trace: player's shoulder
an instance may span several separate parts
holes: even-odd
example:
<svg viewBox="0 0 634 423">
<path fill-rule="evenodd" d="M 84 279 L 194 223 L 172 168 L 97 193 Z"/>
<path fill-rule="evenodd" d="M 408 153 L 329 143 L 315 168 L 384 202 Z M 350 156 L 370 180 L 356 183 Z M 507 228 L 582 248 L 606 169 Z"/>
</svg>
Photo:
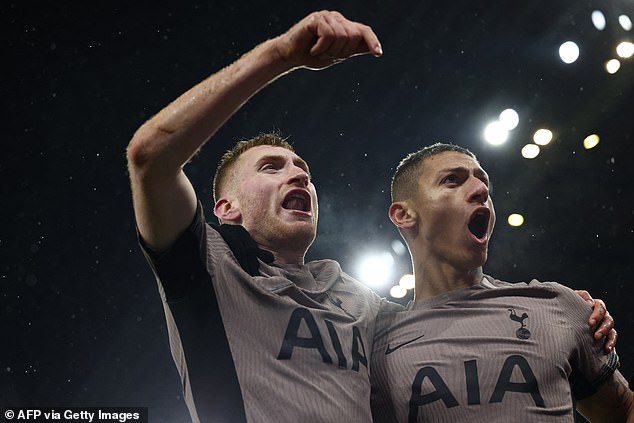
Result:
<svg viewBox="0 0 634 423">
<path fill-rule="evenodd" d="M 343 290 L 358 295 L 378 301 L 381 298 L 370 288 L 342 270 L 341 265 L 336 260 L 328 259 L 320 259 L 306 263 L 311 272 L 317 279 L 332 280 L 336 281 L 335 285 L 331 288 L 338 290 Z"/>
<path fill-rule="evenodd" d="M 498 279 L 489 275 L 484 275 L 483 286 L 489 284 L 499 288 L 534 288 L 567 292 L 572 290 L 561 283 L 553 281 L 545 281 L 534 278 L 529 280 L 512 282 Z"/>
<path fill-rule="evenodd" d="M 533 279 L 526 284 L 532 287 L 536 287 L 549 290 L 555 292 L 559 297 L 566 298 L 571 298 L 578 299 L 582 301 L 580 297 L 575 293 L 573 289 L 569 287 L 565 284 L 561 282 L 551 281 L 541 281 L 537 279 Z"/>
<path fill-rule="evenodd" d="M 562 283 L 553 281 L 543 281 L 535 278 L 526 281 L 514 282 L 509 282 L 500 280 L 487 275 L 485 275 L 485 280 L 493 286 L 497 288 L 504 288 L 508 289 L 533 292 L 537 294 L 541 293 L 544 297 L 556 298 L 560 301 L 569 304 L 583 304 L 584 302 L 575 292 L 574 290 Z"/>
</svg>

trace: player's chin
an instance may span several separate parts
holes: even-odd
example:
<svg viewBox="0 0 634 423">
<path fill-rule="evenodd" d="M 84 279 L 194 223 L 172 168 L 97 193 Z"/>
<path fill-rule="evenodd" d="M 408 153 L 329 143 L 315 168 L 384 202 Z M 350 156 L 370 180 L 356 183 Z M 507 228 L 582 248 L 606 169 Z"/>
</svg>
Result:
<svg viewBox="0 0 634 423">
<path fill-rule="evenodd" d="M 284 225 L 276 235 L 285 241 L 288 247 L 300 249 L 307 249 L 314 241 L 316 237 L 316 229 L 315 225 L 305 222 L 295 222 Z"/>
<path fill-rule="evenodd" d="M 311 218 L 293 218 L 289 219 L 284 219 L 280 222 L 280 226 L 284 228 L 283 230 L 287 232 L 301 234 L 303 233 L 308 234 L 312 234 L 316 233 L 316 222 Z"/>
<path fill-rule="evenodd" d="M 296 222 L 293 226 L 296 233 L 299 237 L 305 238 L 311 242 L 315 239 L 316 235 L 316 230 L 317 230 L 315 222 Z"/>
<path fill-rule="evenodd" d="M 483 266 L 486 262 L 488 257 L 488 253 L 487 249 L 479 249 L 475 248 L 467 252 L 463 258 L 463 265 L 465 269 L 476 269 Z"/>
<path fill-rule="evenodd" d="M 486 251 L 476 255 L 471 261 L 471 263 L 470 267 L 474 269 L 481 267 L 483 267 L 487 261 L 488 255 Z"/>
</svg>

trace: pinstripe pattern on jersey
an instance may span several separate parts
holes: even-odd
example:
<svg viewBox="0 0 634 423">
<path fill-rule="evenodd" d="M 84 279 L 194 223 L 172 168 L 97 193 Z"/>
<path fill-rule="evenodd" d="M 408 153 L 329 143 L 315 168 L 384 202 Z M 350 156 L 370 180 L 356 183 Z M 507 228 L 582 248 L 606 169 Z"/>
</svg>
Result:
<svg viewBox="0 0 634 423">
<path fill-rule="evenodd" d="M 473 421 L 502 422 L 574 421 L 571 381 L 576 394 L 589 395 L 616 368 L 617 354 L 604 355 L 599 344 L 594 342 L 586 322 L 590 313 L 590 307 L 572 291 L 559 284 L 538 282 L 511 284 L 490 278 L 488 283 L 415 302 L 405 311 L 383 312 L 379 315 L 372 357 L 373 413 L 376 422 L 442 422 Z M 403 346 L 394 351 L 396 345 Z"/>
<path fill-rule="evenodd" d="M 218 375 L 218 366 L 235 367 L 247 422 L 293 422 L 297 421 L 363 423 L 371 421 L 369 402 L 370 396 L 369 368 L 376 317 L 382 301 L 378 296 L 343 272 L 333 260 L 320 260 L 301 266 L 278 267 L 258 260 L 258 275 L 252 276 L 244 269 L 221 235 L 205 222 L 200 205 L 194 222 L 175 246 L 183 251 L 158 259 L 179 270 L 174 278 L 155 268 L 164 301 L 173 357 L 182 376 L 187 402 L 193 417 L 197 415 L 201 422 L 241 421 L 225 417 L 221 419 L 206 417 L 222 407 L 211 392 L 217 392 L 233 382 Z M 222 349 L 226 339 L 231 360 L 216 364 L 216 348 Z M 217 300 L 220 319 L 209 303 L 214 294 Z M 195 337 L 190 335 L 191 324 L 197 329 Z M 195 380 L 209 386 L 196 385 Z"/>
</svg>

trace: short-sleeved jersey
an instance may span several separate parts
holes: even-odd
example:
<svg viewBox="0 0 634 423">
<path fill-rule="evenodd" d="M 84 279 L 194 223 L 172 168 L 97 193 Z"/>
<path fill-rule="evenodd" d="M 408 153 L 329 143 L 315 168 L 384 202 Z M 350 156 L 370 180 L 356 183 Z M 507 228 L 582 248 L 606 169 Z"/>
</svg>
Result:
<svg viewBox="0 0 634 423">
<path fill-rule="evenodd" d="M 600 344 L 594 342 L 586 322 L 591 308 L 570 289 L 553 282 L 507 283 L 486 276 L 481 284 L 412 303 L 403 311 L 382 311 L 378 318 L 372 358 L 372 410 L 375 423 L 392 422 L 512 422 L 574 421 L 573 398 L 581 399 L 591 394 L 616 368 L 618 360 L 616 353 L 605 355 Z"/>
<path fill-rule="evenodd" d="M 382 301 L 378 296 L 343 272 L 337 262 L 330 260 L 313 261 L 305 265 L 279 267 L 256 258 L 261 252 L 246 231 L 240 228 L 246 237 L 233 238 L 232 248 L 240 250 L 241 259 L 247 254 L 255 254 L 250 259 L 257 260 L 254 276 L 244 269 L 223 236 L 221 228 L 207 225 L 199 203 L 194 221 L 166 253 L 156 254 L 143 247 L 157 278 L 166 316 L 172 354 L 182 379 L 186 402 L 194 422 L 330 422 L 371 422 L 370 404 L 369 362 L 377 313 Z"/>
</svg>

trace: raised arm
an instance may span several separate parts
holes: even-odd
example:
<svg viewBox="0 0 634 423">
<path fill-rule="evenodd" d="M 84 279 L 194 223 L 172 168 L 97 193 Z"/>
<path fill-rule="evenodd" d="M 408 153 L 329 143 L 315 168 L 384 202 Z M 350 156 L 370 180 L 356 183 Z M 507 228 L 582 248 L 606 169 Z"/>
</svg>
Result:
<svg viewBox="0 0 634 423">
<path fill-rule="evenodd" d="M 282 75 L 297 68 L 322 69 L 354 55 L 369 53 L 379 57 L 382 53 L 378 39 L 369 26 L 347 20 L 339 12 L 321 11 L 308 15 L 285 33 L 259 45 L 232 64 L 212 75 L 183 94 L 140 127 L 136 132 L 128 147 L 127 154 L 135 214 L 138 228 L 145 242 L 156 251 L 166 249 L 192 221 L 196 207 L 196 197 L 192 186 L 183 171 L 183 167 L 214 133 L 251 97 L 264 87 Z"/>
</svg>

